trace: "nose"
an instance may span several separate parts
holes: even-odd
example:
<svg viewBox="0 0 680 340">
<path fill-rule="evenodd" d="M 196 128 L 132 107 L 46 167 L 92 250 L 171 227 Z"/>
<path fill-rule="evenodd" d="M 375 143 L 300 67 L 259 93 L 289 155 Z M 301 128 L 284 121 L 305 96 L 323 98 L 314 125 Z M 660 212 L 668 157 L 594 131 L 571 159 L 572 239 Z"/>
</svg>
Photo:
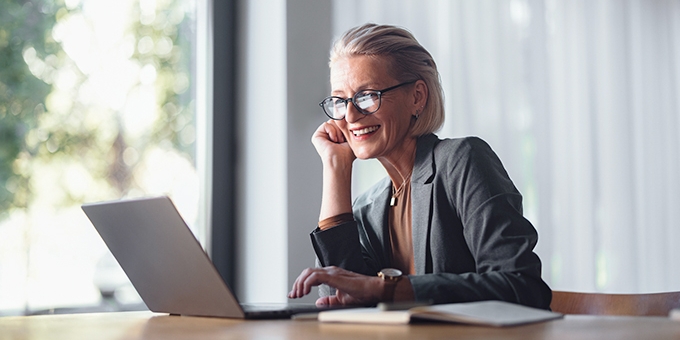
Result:
<svg viewBox="0 0 680 340">
<path fill-rule="evenodd" d="M 349 123 L 353 123 L 359 120 L 365 116 L 365 115 L 360 112 L 359 111 L 352 102 L 348 102 L 345 116 L 345 120 Z"/>
</svg>

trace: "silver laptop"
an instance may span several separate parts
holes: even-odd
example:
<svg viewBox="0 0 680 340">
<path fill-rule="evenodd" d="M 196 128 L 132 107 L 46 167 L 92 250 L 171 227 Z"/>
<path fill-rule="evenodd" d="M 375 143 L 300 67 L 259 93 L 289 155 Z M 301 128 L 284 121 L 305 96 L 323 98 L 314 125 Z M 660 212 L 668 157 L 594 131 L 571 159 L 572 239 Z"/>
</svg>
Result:
<svg viewBox="0 0 680 340">
<path fill-rule="evenodd" d="M 155 312 L 183 315 L 240 318 L 288 318 L 295 314 L 317 312 L 321 310 L 310 304 L 268 304 L 240 305 L 233 293 L 224 281 L 168 197 L 157 197 L 132 200 L 84 204 L 82 208 L 110 250 L 125 272 L 148 308 Z"/>
</svg>

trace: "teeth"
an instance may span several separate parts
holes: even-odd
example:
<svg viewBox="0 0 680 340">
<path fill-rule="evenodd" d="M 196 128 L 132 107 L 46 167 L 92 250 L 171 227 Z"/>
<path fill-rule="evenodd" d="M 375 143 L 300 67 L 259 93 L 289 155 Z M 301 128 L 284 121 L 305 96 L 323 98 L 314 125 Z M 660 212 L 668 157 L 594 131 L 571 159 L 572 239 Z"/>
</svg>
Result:
<svg viewBox="0 0 680 340">
<path fill-rule="evenodd" d="M 368 127 L 363 129 L 357 130 L 352 131 L 355 136 L 359 136 L 376 131 L 379 127 L 380 126 L 371 126 L 373 127 Z"/>
</svg>

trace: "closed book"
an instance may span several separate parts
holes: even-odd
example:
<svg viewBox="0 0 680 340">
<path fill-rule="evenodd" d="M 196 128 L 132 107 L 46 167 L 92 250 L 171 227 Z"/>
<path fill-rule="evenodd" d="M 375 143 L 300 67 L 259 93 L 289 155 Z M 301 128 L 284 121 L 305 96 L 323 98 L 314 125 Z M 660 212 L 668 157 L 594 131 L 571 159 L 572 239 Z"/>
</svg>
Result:
<svg viewBox="0 0 680 340">
<path fill-rule="evenodd" d="M 322 322 L 374 323 L 379 324 L 407 324 L 415 320 L 432 320 L 456 323 L 493 326 L 498 327 L 511 326 L 546 321 L 561 318 L 562 314 L 549 311 L 501 301 L 479 301 L 481 302 L 457 303 L 417 307 L 406 310 L 384 311 L 378 308 L 365 308 L 324 311 L 318 314 L 318 320 Z"/>
</svg>

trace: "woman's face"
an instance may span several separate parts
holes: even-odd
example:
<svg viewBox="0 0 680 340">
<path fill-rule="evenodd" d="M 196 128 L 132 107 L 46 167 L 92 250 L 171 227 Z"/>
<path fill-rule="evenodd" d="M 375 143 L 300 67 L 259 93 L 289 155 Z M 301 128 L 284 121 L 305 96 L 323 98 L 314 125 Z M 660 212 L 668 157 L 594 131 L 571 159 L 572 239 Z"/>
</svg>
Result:
<svg viewBox="0 0 680 340">
<path fill-rule="evenodd" d="M 381 158 L 397 158 L 406 140 L 411 138 L 409 132 L 413 115 L 417 109 L 418 101 L 414 89 L 414 84 L 409 84 L 383 94 L 380 108 L 373 114 L 365 115 L 358 111 L 352 104 L 348 103 L 345 119 L 335 121 L 337 125 L 342 131 L 355 155 L 360 159 Z M 336 60 L 331 66 L 331 79 L 332 95 L 344 98 L 351 98 L 359 91 L 368 89 L 375 90 L 381 90 L 399 84 L 387 71 L 388 62 L 380 57 L 357 56 Z"/>
</svg>

